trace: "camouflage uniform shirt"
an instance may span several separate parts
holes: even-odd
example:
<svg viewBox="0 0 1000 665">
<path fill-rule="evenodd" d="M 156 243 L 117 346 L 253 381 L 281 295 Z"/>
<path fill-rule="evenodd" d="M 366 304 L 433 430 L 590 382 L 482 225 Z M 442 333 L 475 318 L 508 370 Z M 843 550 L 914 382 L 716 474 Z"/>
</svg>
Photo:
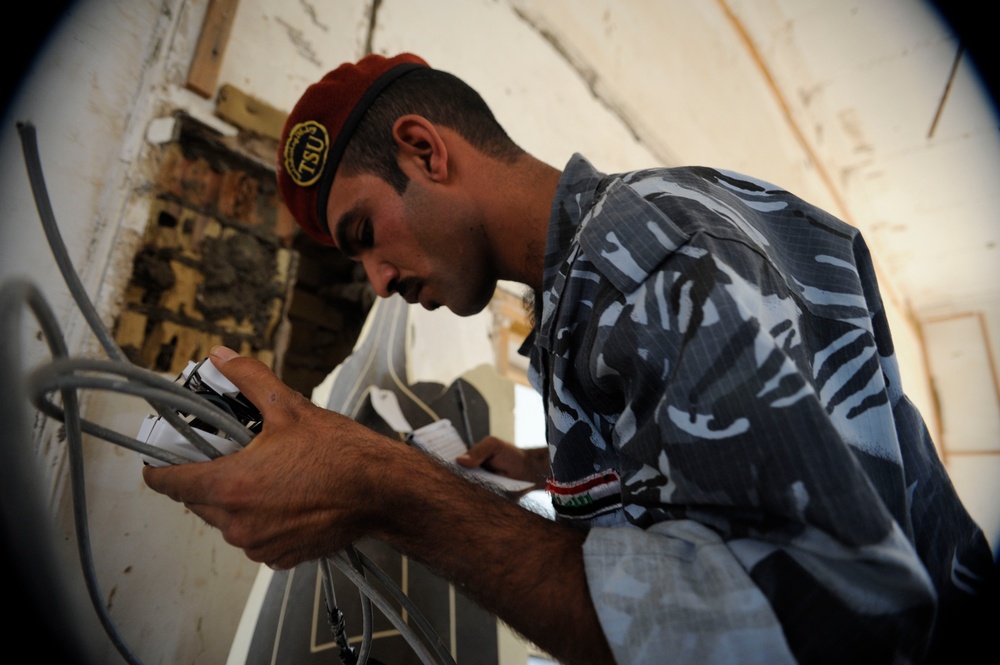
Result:
<svg viewBox="0 0 1000 665">
<path fill-rule="evenodd" d="M 922 658 L 939 606 L 963 603 L 993 563 L 984 537 L 961 507 L 918 413 L 902 392 L 891 341 L 867 248 L 857 230 L 773 186 L 744 176 L 705 168 L 656 169 L 605 177 L 577 154 L 566 167 L 553 202 L 537 325 L 530 341 L 531 380 L 544 398 L 553 477 L 549 487 L 559 520 L 590 529 L 583 552 L 590 590 L 604 630 L 619 663 L 706 662 L 916 662 Z"/>
</svg>

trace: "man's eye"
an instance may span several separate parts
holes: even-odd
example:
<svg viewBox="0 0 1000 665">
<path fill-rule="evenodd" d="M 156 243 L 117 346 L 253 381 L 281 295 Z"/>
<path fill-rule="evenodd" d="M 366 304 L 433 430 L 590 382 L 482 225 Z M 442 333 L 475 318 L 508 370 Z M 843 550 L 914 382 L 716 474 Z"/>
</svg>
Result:
<svg viewBox="0 0 1000 665">
<path fill-rule="evenodd" d="M 365 218 L 358 228 L 357 243 L 359 248 L 369 248 L 373 246 L 374 240 L 374 233 L 370 219 Z"/>
</svg>

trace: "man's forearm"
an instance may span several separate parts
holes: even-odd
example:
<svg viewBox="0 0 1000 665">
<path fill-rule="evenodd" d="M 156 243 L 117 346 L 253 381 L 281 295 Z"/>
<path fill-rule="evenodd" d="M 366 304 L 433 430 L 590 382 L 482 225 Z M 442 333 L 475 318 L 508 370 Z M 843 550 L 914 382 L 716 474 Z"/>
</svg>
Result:
<svg viewBox="0 0 1000 665">
<path fill-rule="evenodd" d="M 609 663 L 613 661 L 590 597 L 584 566 L 582 547 L 586 534 L 547 520 L 488 490 L 472 484 L 414 450 L 406 448 L 391 465 L 387 504 L 381 514 L 385 520 L 375 535 L 402 552 L 429 565 L 529 639 L 565 663 Z"/>
</svg>

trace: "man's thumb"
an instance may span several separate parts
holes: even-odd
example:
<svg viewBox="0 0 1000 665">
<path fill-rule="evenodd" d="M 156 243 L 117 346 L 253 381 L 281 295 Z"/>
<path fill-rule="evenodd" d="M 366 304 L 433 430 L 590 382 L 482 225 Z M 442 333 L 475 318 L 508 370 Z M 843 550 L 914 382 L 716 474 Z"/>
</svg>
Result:
<svg viewBox="0 0 1000 665">
<path fill-rule="evenodd" d="M 236 351 L 224 346 L 214 346 L 210 352 L 210 359 L 213 366 L 227 379 L 252 403 L 263 413 L 272 405 L 283 401 L 281 397 L 292 391 L 263 363 L 256 359 L 241 357 Z"/>
</svg>

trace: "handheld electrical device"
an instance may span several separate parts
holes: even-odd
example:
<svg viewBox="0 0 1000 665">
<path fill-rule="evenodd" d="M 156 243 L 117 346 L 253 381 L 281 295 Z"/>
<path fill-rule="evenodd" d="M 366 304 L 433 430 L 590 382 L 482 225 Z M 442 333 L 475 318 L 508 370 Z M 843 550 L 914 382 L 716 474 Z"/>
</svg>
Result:
<svg viewBox="0 0 1000 665">
<path fill-rule="evenodd" d="M 182 387 L 228 413 L 253 434 L 258 434 L 263 426 L 263 421 L 260 413 L 220 371 L 206 358 L 199 362 L 190 361 L 177 380 Z M 181 456 L 193 462 L 208 461 L 213 458 L 212 453 L 207 453 L 200 449 L 179 432 L 162 416 L 152 413 L 142 421 L 137 438 L 145 443 Z M 242 448 L 239 444 L 227 436 L 224 430 L 216 427 L 192 414 L 179 411 L 178 415 L 187 419 L 190 426 L 198 431 L 201 435 L 215 450 L 224 455 L 234 453 Z M 154 466 L 165 466 L 166 462 L 147 455 L 141 455 L 142 462 Z"/>
</svg>

